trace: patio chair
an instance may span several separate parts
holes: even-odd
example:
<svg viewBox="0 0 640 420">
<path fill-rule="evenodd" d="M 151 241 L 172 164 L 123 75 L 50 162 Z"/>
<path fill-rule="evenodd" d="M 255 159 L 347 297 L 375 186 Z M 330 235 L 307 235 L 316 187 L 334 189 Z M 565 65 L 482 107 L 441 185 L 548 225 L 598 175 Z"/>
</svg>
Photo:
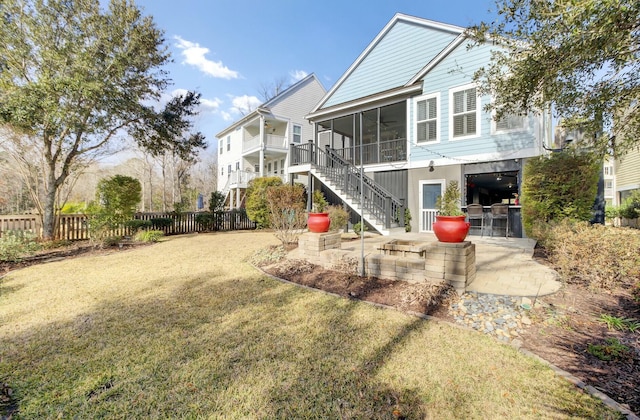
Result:
<svg viewBox="0 0 640 420">
<path fill-rule="evenodd" d="M 508 226 L 509 222 L 508 217 L 508 211 L 509 207 L 507 204 L 497 203 L 491 205 L 491 221 L 490 225 L 491 233 L 491 237 L 493 237 L 494 223 L 495 220 L 504 220 L 504 225 L 505 237 L 508 237 Z"/>
<path fill-rule="evenodd" d="M 484 230 L 484 225 L 485 217 L 483 207 L 481 204 L 468 204 L 467 207 L 467 216 L 468 220 L 471 224 L 472 229 L 479 227 L 470 222 L 473 220 L 480 220 L 480 226 L 481 237 L 483 236 Z"/>
</svg>

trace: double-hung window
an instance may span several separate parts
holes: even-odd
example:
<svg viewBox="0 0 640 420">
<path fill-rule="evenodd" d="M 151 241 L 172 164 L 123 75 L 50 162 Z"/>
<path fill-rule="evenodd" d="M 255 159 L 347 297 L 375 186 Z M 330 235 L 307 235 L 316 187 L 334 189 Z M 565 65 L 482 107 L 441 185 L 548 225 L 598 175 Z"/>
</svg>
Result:
<svg viewBox="0 0 640 420">
<path fill-rule="evenodd" d="M 450 90 L 451 110 L 451 135 L 453 139 L 475 136 L 479 134 L 480 123 L 479 118 L 479 105 L 477 97 L 477 91 L 475 86 L 467 86 L 457 90 Z"/>
<path fill-rule="evenodd" d="M 227 151 L 230 151 L 230 146 L 231 148 L 230 140 L 231 142 L 230 136 L 227 136 Z"/>
<path fill-rule="evenodd" d="M 439 127 L 439 95 L 435 94 L 431 95 L 426 95 L 414 99 L 415 119 L 415 128 L 416 142 L 438 142 L 440 138 Z"/>
<path fill-rule="evenodd" d="M 301 143 L 302 137 L 302 126 L 293 124 L 293 143 Z"/>
<path fill-rule="evenodd" d="M 502 116 L 499 120 L 495 121 L 495 132 L 509 131 L 522 130 L 525 128 L 526 116 L 522 115 L 507 113 Z"/>
</svg>

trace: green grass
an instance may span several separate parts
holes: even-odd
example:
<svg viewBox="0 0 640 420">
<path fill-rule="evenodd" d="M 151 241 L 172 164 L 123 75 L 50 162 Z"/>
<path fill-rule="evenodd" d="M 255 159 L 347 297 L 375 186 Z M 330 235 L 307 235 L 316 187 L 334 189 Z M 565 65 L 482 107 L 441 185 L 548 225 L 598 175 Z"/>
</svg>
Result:
<svg viewBox="0 0 640 420">
<path fill-rule="evenodd" d="M 278 242 L 270 232 L 243 232 L 166 238 L 154 246 L 40 265 L 10 273 L 0 285 L 0 380 L 13 388 L 19 407 L 18 418 L 379 418 L 561 418 L 616 418 L 602 404 L 558 377 L 545 366 L 485 336 L 476 333 L 288 285 L 264 276 L 244 261 L 253 251 Z"/>
</svg>

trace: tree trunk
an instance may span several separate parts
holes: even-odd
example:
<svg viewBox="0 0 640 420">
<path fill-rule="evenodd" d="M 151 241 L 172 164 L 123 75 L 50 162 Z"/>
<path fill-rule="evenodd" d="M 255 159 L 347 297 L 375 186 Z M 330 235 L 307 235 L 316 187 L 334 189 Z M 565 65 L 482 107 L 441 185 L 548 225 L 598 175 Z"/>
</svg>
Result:
<svg viewBox="0 0 640 420">
<path fill-rule="evenodd" d="M 43 211 L 41 216 L 43 225 L 42 238 L 45 241 L 49 241 L 54 240 L 56 211 L 55 207 L 56 195 L 56 184 L 53 176 L 50 174 L 48 184 L 45 193 Z"/>
</svg>

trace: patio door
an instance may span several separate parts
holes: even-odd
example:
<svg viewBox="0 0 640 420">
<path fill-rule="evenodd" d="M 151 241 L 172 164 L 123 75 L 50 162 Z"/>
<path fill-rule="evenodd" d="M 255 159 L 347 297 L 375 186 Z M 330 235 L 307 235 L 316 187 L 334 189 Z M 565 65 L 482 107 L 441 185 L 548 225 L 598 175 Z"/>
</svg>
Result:
<svg viewBox="0 0 640 420">
<path fill-rule="evenodd" d="M 435 222 L 435 217 L 437 213 L 436 206 L 436 201 L 439 196 L 441 196 L 444 189 L 445 180 L 441 179 L 439 180 L 428 180 L 420 181 L 419 199 L 420 201 L 420 227 L 419 225 L 420 232 L 433 232 L 433 222 Z"/>
</svg>

